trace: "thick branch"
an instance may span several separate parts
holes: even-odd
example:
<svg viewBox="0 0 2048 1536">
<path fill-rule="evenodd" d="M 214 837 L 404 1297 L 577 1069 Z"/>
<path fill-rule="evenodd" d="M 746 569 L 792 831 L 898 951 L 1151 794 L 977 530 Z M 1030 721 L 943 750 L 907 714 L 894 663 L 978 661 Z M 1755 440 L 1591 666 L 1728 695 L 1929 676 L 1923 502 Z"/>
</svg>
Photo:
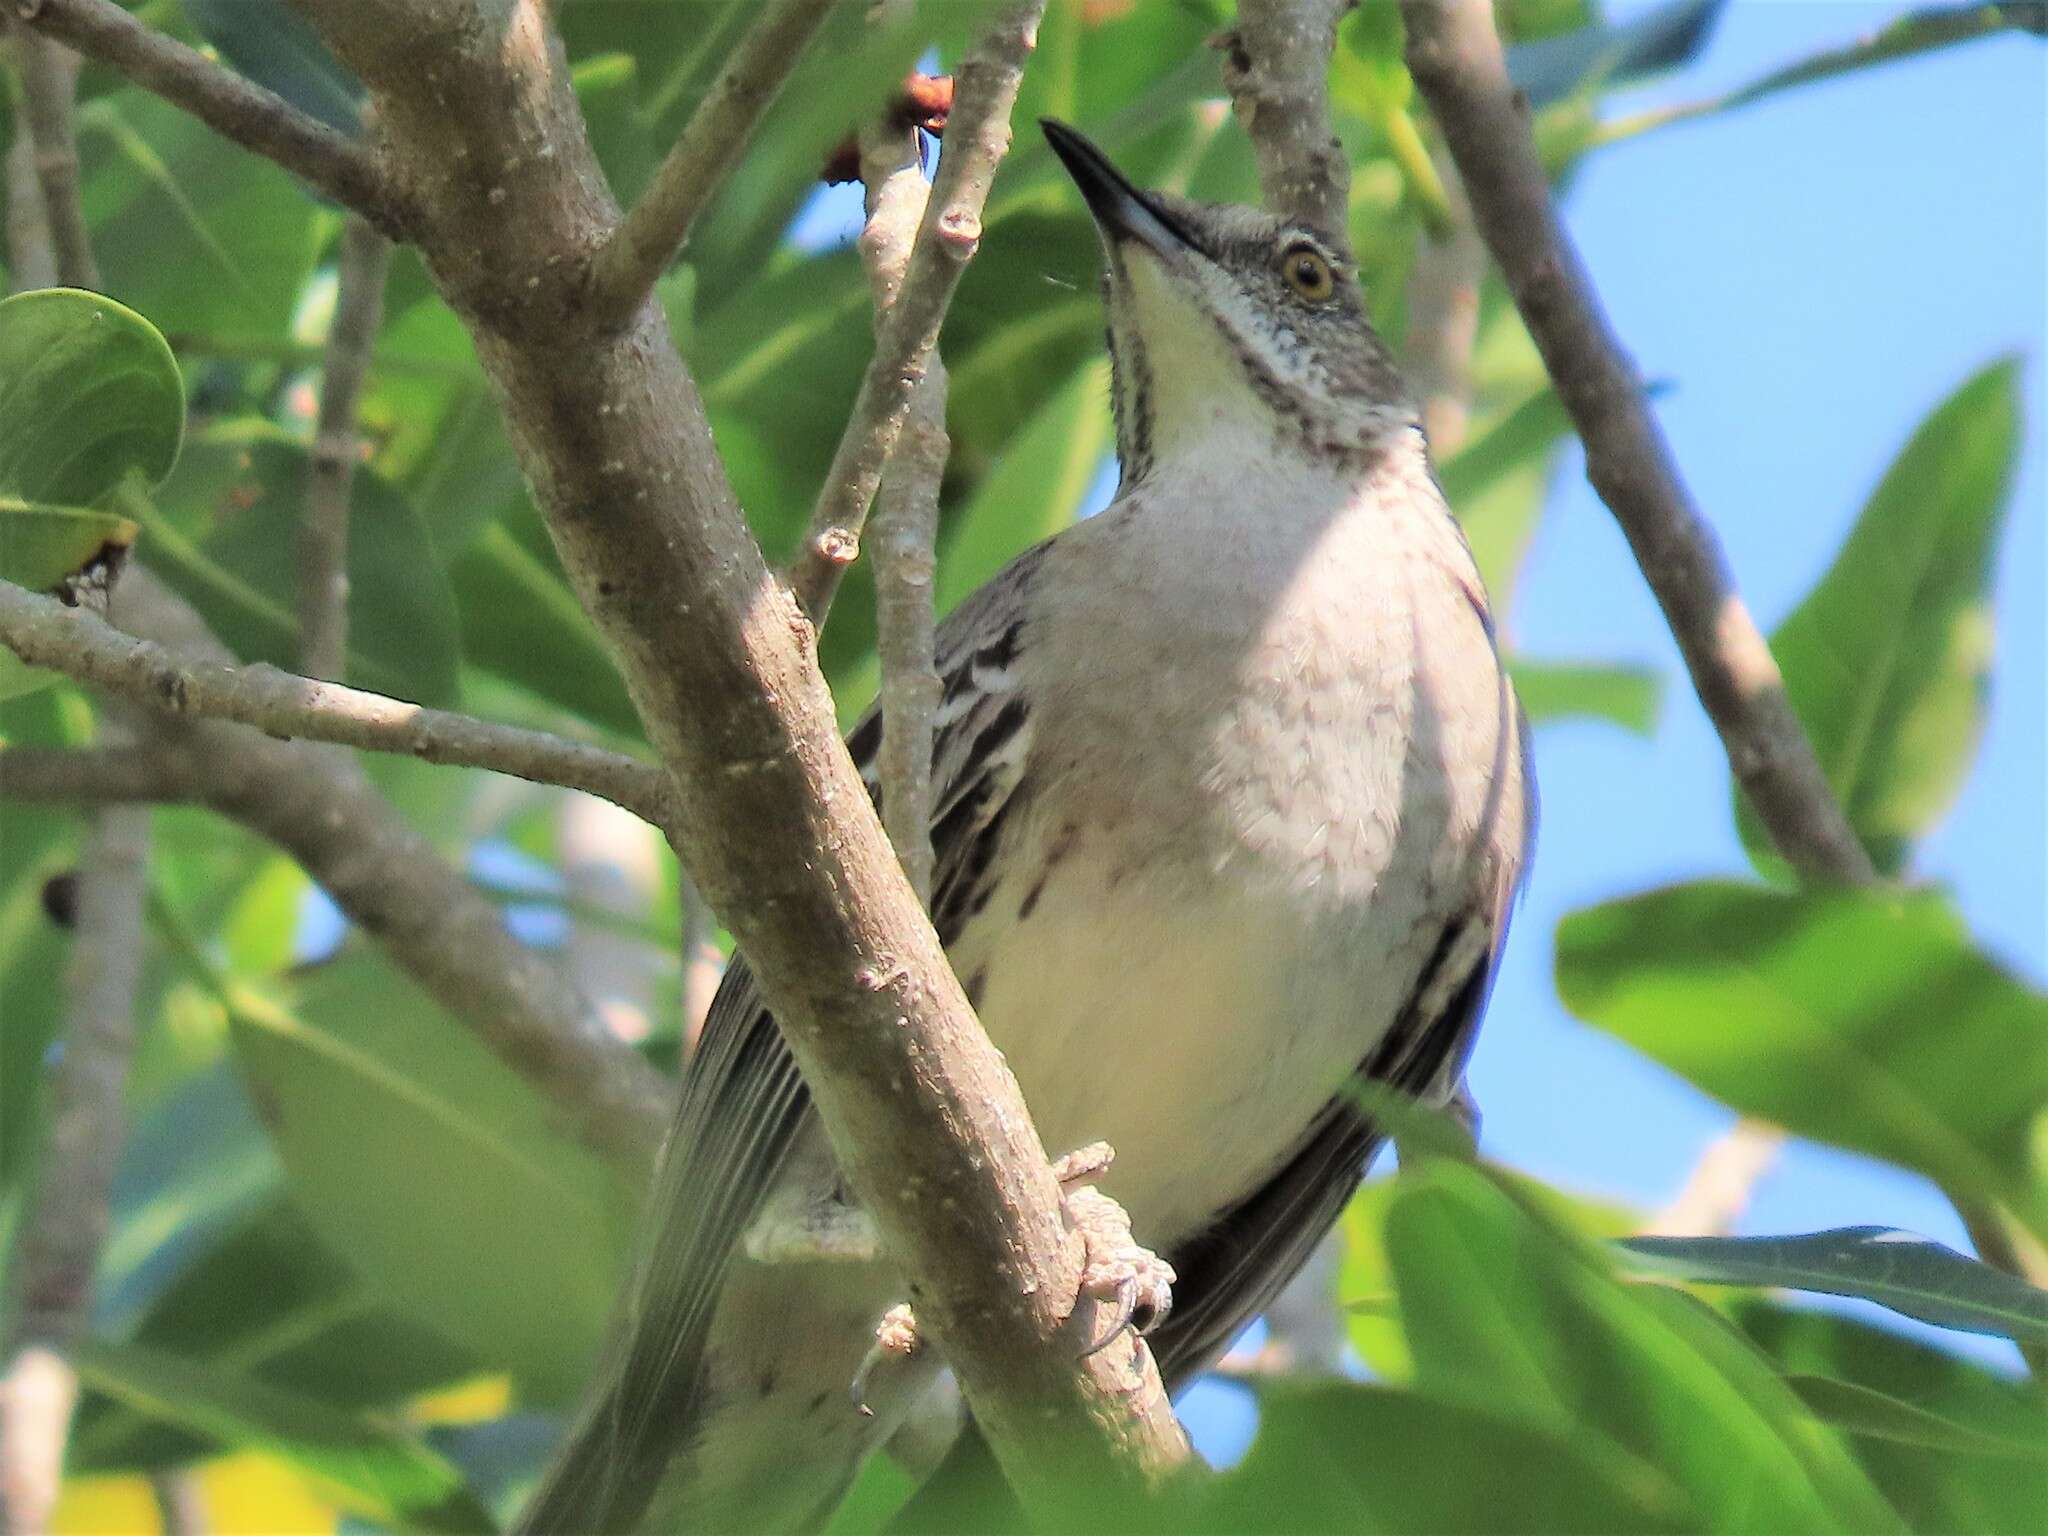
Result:
<svg viewBox="0 0 2048 1536">
<path fill-rule="evenodd" d="M 79 63 L 74 54 L 47 38 L 25 30 L 17 42 L 24 116 L 33 147 L 33 163 L 40 188 L 46 226 L 55 255 L 57 280 L 68 287 L 98 290 L 101 280 L 84 214 L 80 184 L 80 164 L 72 106 Z"/>
<path fill-rule="evenodd" d="M 10 291 L 16 292 L 55 285 L 58 279 L 57 262 L 36 167 L 34 143 L 24 92 L 14 92 L 12 142 L 5 158 L 5 225 Z M 0 14 L 0 57 L 17 64 L 35 40 Z"/>
<path fill-rule="evenodd" d="M 1272 211 L 1306 221 L 1347 243 L 1350 166 L 1330 123 L 1328 75 L 1338 22 L 1357 0 L 1239 0 L 1236 24 L 1212 41 L 1224 54 L 1224 82 L 1253 146 L 1264 200 Z"/>
<path fill-rule="evenodd" d="M 88 1320 L 94 1275 L 110 1221 L 111 1190 L 125 1130 L 125 1090 L 135 1037 L 149 835 L 148 807 L 121 804 L 99 810 L 80 855 L 71 954 L 63 977 L 64 1009 L 60 1051 L 50 1074 L 48 1140 L 9 1269 L 10 1335 L 8 1376 L 0 1384 L 0 1524 L 9 1532 L 44 1531 L 57 1495 L 77 1380 L 65 1356 Z"/>
<path fill-rule="evenodd" d="M 982 212 L 997 168 L 1011 141 L 1010 117 L 1044 2 L 1016 5 L 964 59 L 955 78 L 955 101 L 947 123 L 946 148 L 899 288 L 879 334 L 876 347 L 790 575 L 791 588 L 815 625 L 822 627 L 844 571 L 857 556 L 863 525 L 909 408 L 912 392 L 925 376 L 959 277 L 980 244 Z"/>
<path fill-rule="evenodd" d="M 347 570 L 351 492 L 359 455 L 356 425 L 357 404 L 382 316 L 384 288 L 391 248 L 389 242 L 364 219 L 353 215 L 344 223 L 338 263 L 336 304 L 327 343 L 317 424 L 298 542 L 301 669 L 311 677 L 338 680 L 345 676 L 349 585 Z"/>
<path fill-rule="evenodd" d="M 934 809 L 931 774 L 936 715 L 943 695 L 935 664 L 934 580 L 939 488 L 950 447 L 945 428 L 947 374 L 935 349 L 925 376 L 912 393 L 908 414 L 877 495 L 874 565 L 883 727 L 878 761 L 884 822 L 897 856 L 921 902 L 929 906 L 934 860 L 931 833 Z M 899 293 L 929 195 L 918 133 L 885 126 L 873 134 L 862 164 L 869 214 L 858 245 L 871 279 L 879 331 Z"/>
<path fill-rule="evenodd" d="M 1098 1309 L 1077 1304 L 1083 1240 L 1065 1224 L 1061 1194 L 1014 1081 L 982 1032 L 886 840 L 840 739 L 808 625 L 750 536 L 714 449 L 701 399 L 653 303 L 617 332 L 590 323 L 576 279 L 577 259 L 616 217 L 583 130 L 560 46 L 538 29 L 480 39 L 447 23 L 447 7 L 394 0 L 301 0 L 329 42 L 371 86 L 393 161 L 426 217 L 419 233 L 437 284 L 469 325 L 566 570 L 609 641 L 648 731 L 679 786 L 676 844 L 690 871 L 747 956 L 802 1070 L 848 1182 L 915 1286 L 920 1322 L 941 1344 L 987 1437 L 1024 1497 L 1056 1503 L 1078 1479 L 1145 1481 L 1185 1458 L 1185 1444 L 1153 1374 L 1125 1339 L 1082 1359 L 1073 1344 Z M 984 78 L 983 100 L 1011 102 L 1036 6 L 1002 23 L 1008 78 Z M 989 133 L 1007 135 L 1005 105 Z"/>
<path fill-rule="evenodd" d="M 1685 487 L 1632 366 L 1600 308 L 1591 281 L 1557 216 L 1520 100 L 1508 79 L 1488 0 L 1403 0 L 1410 69 L 1431 105 L 1460 171 L 1474 214 L 1585 445 L 1589 477 L 1618 520 L 1673 630 L 1703 705 L 1719 730 L 1735 775 L 1783 855 L 1806 877 L 1845 883 L 1873 879 L 1871 863 L 1847 822 L 1785 693 L 1775 661 L 1737 592 L 1717 543 Z"/>
<path fill-rule="evenodd" d="M 139 747 L 103 747 L 92 749 L 45 749 L 12 747 L 0 752 L 0 799 L 26 803 L 62 803 L 93 805 L 125 802 L 172 802 L 190 798 L 189 787 L 167 771 L 158 753 Z"/>
<path fill-rule="evenodd" d="M 279 164 L 314 188 L 357 212 L 389 235 L 402 236 L 406 213 L 368 148 L 298 111 L 280 97 L 141 22 L 112 0 L 13 0 L 24 24 L 102 63 L 206 123 L 224 137 Z"/>
<path fill-rule="evenodd" d="M 166 717 L 154 736 L 166 772 L 195 799 L 282 847 L 424 992 L 541 1092 L 568 1132 L 634 1173 L 645 1171 L 665 1129 L 672 1102 L 668 1084 L 633 1051 L 610 1035 L 588 1005 L 545 958 L 512 939 L 495 907 L 398 815 L 351 759 L 223 721 L 198 721 L 181 727 Z M 182 663 L 223 672 L 225 652 L 193 611 L 142 571 L 131 569 L 122 577 L 122 621 Z"/>
<path fill-rule="evenodd" d="M 695 222 L 734 168 L 760 119 L 778 95 L 836 0 L 766 0 L 763 12 L 716 77 L 637 204 L 600 248 L 592 264 L 592 305 L 604 323 L 625 324 L 684 245 Z"/>
<path fill-rule="evenodd" d="M 580 789 L 620 805 L 659 827 L 670 817 L 671 794 L 662 770 L 623 755 L 541 731 L 494 723 L 290 674 L 261 663 L 243 666 L 198 657 L 115 629 L 93 614 L 0 582 L 0 642 L 30 664 L 47 667 L 171 715 L 239 722 L 274 736 L 290 736 L 415 757 L 431 762 L 487 769 L 536 782 Z"/>
</svg>

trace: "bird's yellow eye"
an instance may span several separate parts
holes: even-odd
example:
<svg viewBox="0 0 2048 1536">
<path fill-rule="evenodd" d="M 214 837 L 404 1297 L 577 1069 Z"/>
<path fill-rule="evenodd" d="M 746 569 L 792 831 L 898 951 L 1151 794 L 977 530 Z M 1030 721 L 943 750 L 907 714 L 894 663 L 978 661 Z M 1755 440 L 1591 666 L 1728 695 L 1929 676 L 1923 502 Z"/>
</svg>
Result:
<svg viewBox="0 0 2048 1536">
<path fill-rule="evenodd" d="M 1335 275 L 1330 262 L 1317 249 L 1305 244 L 1295 244 L 1285 249 L 1280 262 L 1280 272 L 1284 281 L 1297 295 L 1311 302 L 1325 302 L 1334 294 Z"/>
</svg>

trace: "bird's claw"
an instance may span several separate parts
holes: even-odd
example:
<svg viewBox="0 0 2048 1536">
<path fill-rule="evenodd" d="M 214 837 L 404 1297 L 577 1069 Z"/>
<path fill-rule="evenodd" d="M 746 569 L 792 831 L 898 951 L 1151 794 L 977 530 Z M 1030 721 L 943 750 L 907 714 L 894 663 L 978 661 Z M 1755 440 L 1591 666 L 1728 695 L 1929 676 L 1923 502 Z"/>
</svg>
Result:
<svg viewBox="0 0 2048 1536">
<path fill-rule="evenodd" d="M 922 1350 L 924 1343 L 909 1304 L 897 1304 L 883 1315 L 876 1328 L 873 1342 L 861 1361 L 850 1384 L 850 1394 L 856 1410 L 864 1417 L 874 1417 L 874 1412 L 869 1403 L 869 1384 L 876 1371 L 908 1362 Z"/>
<path fill-rule="evenodd" d="M 1098 1321 L 1083 1358 L 1104 1350 L 1128 1329 L 1143 1337 L 1157 1327 L 1171 1309 L 1171 1287 L 1177 1276 L 1170 1265 L 1134 1240 L 1128 1216 L 1116 1202 L 1095 1188 L 1085 1187 L 1070 1190 L 1065 1204 L 1069 1223 L 1084 1238 L 1085 1254 L 1079 1294 L 1097 1303 L 1097 1316 L 1107 1311 L 1107 1324 Z"/>
</svg>

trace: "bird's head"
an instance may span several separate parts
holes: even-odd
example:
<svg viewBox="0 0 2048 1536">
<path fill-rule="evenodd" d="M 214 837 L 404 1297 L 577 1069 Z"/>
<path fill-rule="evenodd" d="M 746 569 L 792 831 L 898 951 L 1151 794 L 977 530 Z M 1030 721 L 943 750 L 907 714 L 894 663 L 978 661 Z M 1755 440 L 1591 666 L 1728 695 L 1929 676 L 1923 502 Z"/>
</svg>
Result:
<svg viewBox="0 0 2048 1536">
<path fill-rule="evenodd" d="M 1191 443 L 1246 438 L 1248 447 L 1270 434 L 1278 445 L 1336 461 L 1371 459 L 1392 436 L 1414 430 L 1419 418 L 1388 350 L 1369 324 L 1353 267 L 1337 239 L 1309 225 L 1243 206 L 1206 204 L 1135 187 L 1085 136 L 1049 119 L 1041 127 L 1079 188 L 1101 234 L 1107 256 L 1106 301 L 1119 451 L 1127 484 L 1142 479 L 1154 463 Z"/>
</svg>

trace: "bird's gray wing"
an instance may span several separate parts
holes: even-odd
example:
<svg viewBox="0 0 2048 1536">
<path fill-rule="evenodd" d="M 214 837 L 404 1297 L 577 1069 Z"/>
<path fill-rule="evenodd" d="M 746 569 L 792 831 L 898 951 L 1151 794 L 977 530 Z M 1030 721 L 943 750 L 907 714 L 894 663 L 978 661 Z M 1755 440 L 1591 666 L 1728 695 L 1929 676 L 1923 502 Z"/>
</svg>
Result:
<svg viewBox="0 0 2048 1536">
<path fill-rule="evenodd" d="M 634 1271 L 593 1395 L 519 1524 L 521 1532 L 630 1529 L 649 1500 L 671 1455 L 688 1436 L 710 1323 L 735 1249 L 767 1198 L 814 1113 L 806 1086 L 744 958 L 736 956 L 723 978 L 684 1076 L 680 1107 L 655 1177 Z M 1012 673 L 1029 591 L 1045 546 L 1024 553 L 963 603 L 940 627 L 935 659 L 944 689 L 934 741 L 933 920 L 946 944 L 987 898 L 989 871 L 1018 780 L 1030 723 Z M 848 748 L 877 802 L 880 717 L 872 710 L 848 737 Z"/>
</svg>

